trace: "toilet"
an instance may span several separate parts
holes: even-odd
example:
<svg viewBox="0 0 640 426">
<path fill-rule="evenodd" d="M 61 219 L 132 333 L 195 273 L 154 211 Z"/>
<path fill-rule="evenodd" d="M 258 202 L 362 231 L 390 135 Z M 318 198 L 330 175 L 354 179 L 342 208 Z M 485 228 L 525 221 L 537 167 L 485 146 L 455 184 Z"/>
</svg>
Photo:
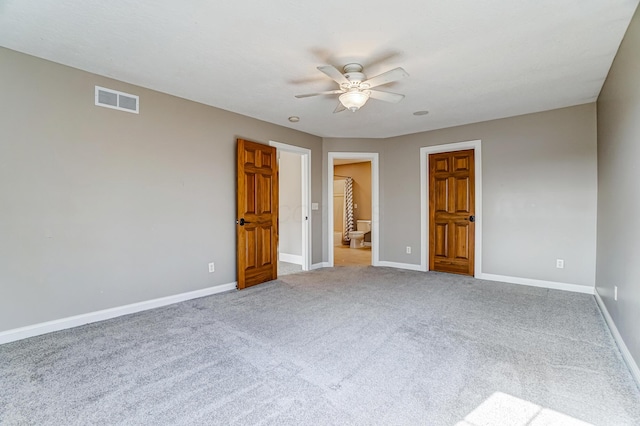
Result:
<svg viewBox="0 0 640 426">
<path fill-rule="evenodd" d="M 364 240 L 365 234 L 371 231 L 371 220 L 357 220 L 356 229 L 355 231 L 349 231 L 350 244 L 350 248 L 360 248 L 365 247 Z"/>
</svg>

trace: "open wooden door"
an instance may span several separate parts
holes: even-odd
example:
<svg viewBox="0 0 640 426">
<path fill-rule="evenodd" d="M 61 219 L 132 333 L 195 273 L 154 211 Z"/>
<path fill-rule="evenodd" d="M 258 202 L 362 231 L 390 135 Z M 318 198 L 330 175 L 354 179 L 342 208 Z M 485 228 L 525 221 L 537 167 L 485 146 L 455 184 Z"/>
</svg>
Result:
<svg viewBox="0 0 640 426">
<path fill-rule="evenodd" d="M 470 275 L 474 276 L 475 238 L 475 194 L 474 149 L 469 150 L 430 154 L 429 156 L 429 270 Z"/>
<path fill-rule="evenodd" d="M 278 202 L 278 177 L 276 148 L 242 139 L 237 139 L 237 246 L 238 290 L 277 278 Z"/>
</svg>

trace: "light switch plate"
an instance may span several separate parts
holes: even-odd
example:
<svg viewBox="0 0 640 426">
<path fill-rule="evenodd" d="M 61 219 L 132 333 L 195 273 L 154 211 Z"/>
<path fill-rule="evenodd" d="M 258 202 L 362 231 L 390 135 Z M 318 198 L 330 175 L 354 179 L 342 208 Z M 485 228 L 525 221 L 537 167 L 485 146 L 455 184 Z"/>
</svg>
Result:
<svg viewBox="0 0 640 426">
<path fill-rule="evenodd" d="M 318 210 L 319 208 L 319 204 L 317 203 L 312 203 L 311 208 L 313 210 Z"/>
</svg>

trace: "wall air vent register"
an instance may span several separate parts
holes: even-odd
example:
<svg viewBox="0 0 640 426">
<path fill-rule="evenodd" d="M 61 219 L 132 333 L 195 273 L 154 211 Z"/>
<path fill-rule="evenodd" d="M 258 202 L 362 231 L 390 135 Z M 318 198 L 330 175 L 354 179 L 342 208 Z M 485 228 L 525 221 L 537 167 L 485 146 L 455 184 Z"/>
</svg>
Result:
<svg viewBox="0 0 640 426">
<path fill-rule="evenodd" d="M 139 97 L 137 96 L 105 88 L 99 86 L 95 86 L 95 105 L 119 110 L 134 113 L 139 113 Z"/>
</svg>

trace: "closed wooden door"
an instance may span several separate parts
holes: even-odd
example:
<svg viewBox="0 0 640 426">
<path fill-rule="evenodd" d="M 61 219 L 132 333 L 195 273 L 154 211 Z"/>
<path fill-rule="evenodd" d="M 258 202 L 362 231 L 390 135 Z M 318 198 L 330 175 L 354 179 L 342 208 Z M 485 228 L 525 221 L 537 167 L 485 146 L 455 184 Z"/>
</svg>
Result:
<svg viewBox="0 0 640 426">
<path fill-rule="evenodd" d="M 277 278 L 278 177 L 276 149 L 270 146 L 244 140 L 238 138 L 237 143 L 237 248 L 238 290 Z"/>
<path fill-rule="evenodd" d="M 474 159 L 474 150 L 459 151 L 433 154 L 429 155 L 429 269 L 437 271 L 470 275 L 474 275 L 475 198 Z"/>
</svg>

